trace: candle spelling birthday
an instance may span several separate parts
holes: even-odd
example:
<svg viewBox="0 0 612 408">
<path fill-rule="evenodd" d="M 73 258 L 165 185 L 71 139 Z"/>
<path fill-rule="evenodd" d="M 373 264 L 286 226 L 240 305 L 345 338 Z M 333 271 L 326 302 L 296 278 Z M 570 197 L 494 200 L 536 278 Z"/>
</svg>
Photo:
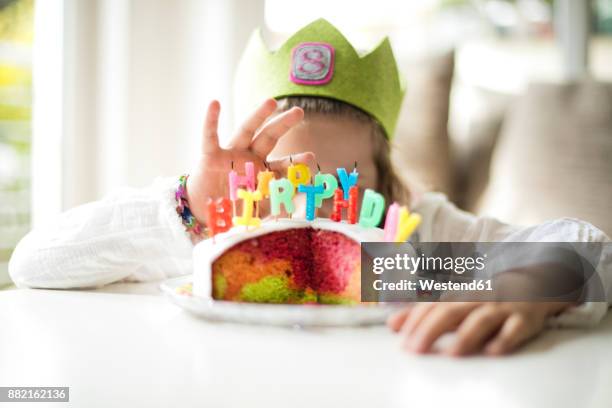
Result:
<svg viewBox="0 0 612 408">
<path fill-rule="evenodd" d="M 229 175 L 229 198 L 210 199 L 207 208 L 208 229 L 211 236 L 228 230 L 233 226 L 240 226 L 256 228 L 261 225 L 258 208 L 260 200 L 269 199 L 271 215 L 277 218 L 284 212 L 290 219 L 295 212 L 294 197 L 298 194 L 304 194 L 306 203 L 305 220 L 315 221 L 317 208 L 321 208 L 325 200 L 332 200 L 332 212 L 329 218 L 333 221 L 359 225 L 365 228 L 377 228 L 385 214 L 385 199 L 383 195 L 371 189 L 365 189 L 358 216 L 357 211 L 359 198 L 357 162 L 350 173 L 344 168 L 337 168 L 336 174 L 322 173 L 319 167 L 313 179 L 308 165 L 301 163 L 295 163 L 291 160 L 286 177 L 277 179 L 265 161 L 265 170 L 255 175 L 255 166 L 253 162 L 245 162 L 243 175 L 234 170 L 233 161 Z M 387 209 L 384 226 L 384 241 L 402 242 L 408 239 L 421 222 L 420 215 L 410 212 L 407 208 L 396 203 L 391 203 Z M 236 215 L 236 204 L 237 200 L 242 200 L 242 210 L 240 215 Z"/>
</svg>

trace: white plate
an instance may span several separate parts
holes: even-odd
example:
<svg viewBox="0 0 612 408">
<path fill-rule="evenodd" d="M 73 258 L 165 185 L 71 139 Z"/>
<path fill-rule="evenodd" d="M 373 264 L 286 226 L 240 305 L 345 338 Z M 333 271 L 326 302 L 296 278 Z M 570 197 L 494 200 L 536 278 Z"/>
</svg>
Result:
<svg viewBox="0 0 612 408">
<path fill-rule="evenodd" d="M 324 327 L 359 326 L 383 324 L 390 313 L 397 309 L 398 305 L 380 304 L 347 306 L 341 305 L 297 305 L 244 303 L 212 300 L 193 295 L 183 288 L 191 283 L 193 279 L 191 275 L 167 280 L 160 285 L 161 290 L 165 293 L 172 302 L 192 313 L 207 320 L 282 326 Z"/>
</svg>

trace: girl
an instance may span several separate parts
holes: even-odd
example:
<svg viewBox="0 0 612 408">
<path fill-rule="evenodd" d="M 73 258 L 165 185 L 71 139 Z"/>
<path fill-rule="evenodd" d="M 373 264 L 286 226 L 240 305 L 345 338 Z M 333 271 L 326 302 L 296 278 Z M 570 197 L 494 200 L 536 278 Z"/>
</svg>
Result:
<svg viewBox="0 0 612 408">
<path fill-rule="evenodd" d="M 102 200 L 69 210 L 52 223 L 29 233 L 18 245 L 9 264 L 10 274 L 18 287 L 61 288 L 95 287 L 123 280 L 150 281 L 192 273 L 191 254 L 193 245 L 204 237 L 195 226 L 206 226 L 205 206 L 208 199 L 227 195 L 228 162 L 240 168 L 248 161 L 256 163 L 262 171 L 265 163 L 279 176 L 284 175 L 291 160 L 330 172 L 339 167 L 351 168 L 356 160 L 360 171 L 359 189 L 372 188 L 384 194 L 387 203 L 397 201 L 408 205 L 422 216 L 422 222 L 413 239 L 423 241 L 609 241 L 605 234 L 585 222 L 563 219 L 524 229 L 504 224 L 489 218 L 479 218 L 459 210 L 441 194 L 412 192 L 403 186 L 390 165 L 390 140 L 399 109 L 399 104 L 388 104 L 393 95 L 402 95 L 397 78 L 389 78 L 389 56 L 380 51 L 375 55 L 388 60 L 369 65 L 348 76 L 352 66 L 367 63 L 364 58 L 356 59 L 354 50 L 331 24 L 323 20 L 317 20 L 294 35 L 277 53 L 258 56 L 267 63 L 260 67 L 248 55 L 253 52 L 252 42 L 245 54 L 251 74 L 271 73 L 276 76 L 248 82 L 270 96 L 251 113 L 225 149 L 220 147 L 217 131 L 220 104 L 214 100 L 208 107 L 204 124 L 200 158 L 187 177 L 185 197 L 187 207 L 192 215 L 187 232 L 177 211 L 177 179 L 158 179 L 149 189 L 122 189 Z M 454 331 L 457 335 L 444 352 L 458 356 L 481 351 L 493 354 L 510 352 L 542 331 L 547 323 L 567 325 L 596 324 L 606 313 L 608 304 L 455 302 L 422 304 L 407 307 L 389 318 L 388 326 L 402 336 L 407 350 L 427 353 L 442 334 Z M 273 67 L 294 68 L 304 61 L 315 59 L 323 75 L 312 81 L 299 70 L 280 76 Z M 606 252 L 601 261 L 604 283 L 611 277 L 612 254 Z M 295 217 L 303 217 L 304 203 L 297 196 Z M 329 217 L 331 206 L 327 202 L 318 213 L 319 217 Z M 376 101 L 376 89 L 387 96 Z M 367 82 L 355 83 L 364 72 Z M 252 98 L 258 93 L 251 89 L 245 94 Z"/>
</svg>

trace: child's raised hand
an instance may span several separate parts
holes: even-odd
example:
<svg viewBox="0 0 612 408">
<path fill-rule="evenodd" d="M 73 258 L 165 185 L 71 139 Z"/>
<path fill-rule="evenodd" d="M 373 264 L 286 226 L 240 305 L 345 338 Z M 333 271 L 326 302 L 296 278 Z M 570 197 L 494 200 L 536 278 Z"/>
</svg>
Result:
<svg viewBox="0 0 612 408">
<path fill-rule="evenodd" d="M 438 303 L 416 303 L 390 316 L 387 323 L 389 327 L 403 337 L 403 346 L 406 350 L 418 353 L 428 353 L 436 340 L 446 333 L 456 331 L 455 339 L 442 352 L 446 354 L 457 356 L 481 352 L 492 355 L 507 354 L 542 332 L 547 317 L 559 312 L 573 304 L 566 302 L 530 303 L 508 302 L 440 302 Z"/>
<path fill-rule="evenodd" d="M 220 105 L 218 101 L 212 101 L 208 108 L 204 124 L 201 154 L 197 164 L 190 174 L 187 183 L 187 195 L 191 211 L 200 222 L 206 223 L 206 204 L 209 198 L 215 199 L 227 195 L 228 173 L 231 169 L 232 162 L 237 172 L 243 172 L 245 162 L 254 162 L 257 171 L 264 169 L 264 163 L 268 155 L 274 148 L 278 140 L 303 119 L 304 113 L 302 109 L 295 107 L 268 120 L 276 110 L 277 105 L 275 100 L 271 98 L 265 101 L 243 124 L 226 149 L 220 148 L 218 133 L 218 122 L 220 111 Z M 290 163 L 289 158 L 268 162 L 271 170 L 279 174 L 285 170 Z M 308 162 L 314 160 L 314 154 L 309 152 L 292 155 L 293 162 Z"/>
</svg>

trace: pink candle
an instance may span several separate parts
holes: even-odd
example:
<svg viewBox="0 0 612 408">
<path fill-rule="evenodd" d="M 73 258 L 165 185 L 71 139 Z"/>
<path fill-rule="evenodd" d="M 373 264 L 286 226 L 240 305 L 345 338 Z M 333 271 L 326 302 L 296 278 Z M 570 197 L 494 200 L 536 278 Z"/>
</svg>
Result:
<svg viewBox="0 0 612 408">
<path fill-rule="evenodd" d="M 397 229 L 399 213 L 400 205 L 394 202 L 394 203 L 390 205 L 387 211 L 384 228 L 384 240 L 388 242 L 394 242 L 395 240 Z"/>
<path fill-rule="evenodd" d="M 245 187 L 249 191 L 255 191 L 255 168 L 253 162 L 245 162 L 245 175 L 240 175 L 232 169 L 229 173 L 229 192 L 230 200 L 235 201 L 238 199 L 237 190 L 241 187 Z"/>
</svg>

